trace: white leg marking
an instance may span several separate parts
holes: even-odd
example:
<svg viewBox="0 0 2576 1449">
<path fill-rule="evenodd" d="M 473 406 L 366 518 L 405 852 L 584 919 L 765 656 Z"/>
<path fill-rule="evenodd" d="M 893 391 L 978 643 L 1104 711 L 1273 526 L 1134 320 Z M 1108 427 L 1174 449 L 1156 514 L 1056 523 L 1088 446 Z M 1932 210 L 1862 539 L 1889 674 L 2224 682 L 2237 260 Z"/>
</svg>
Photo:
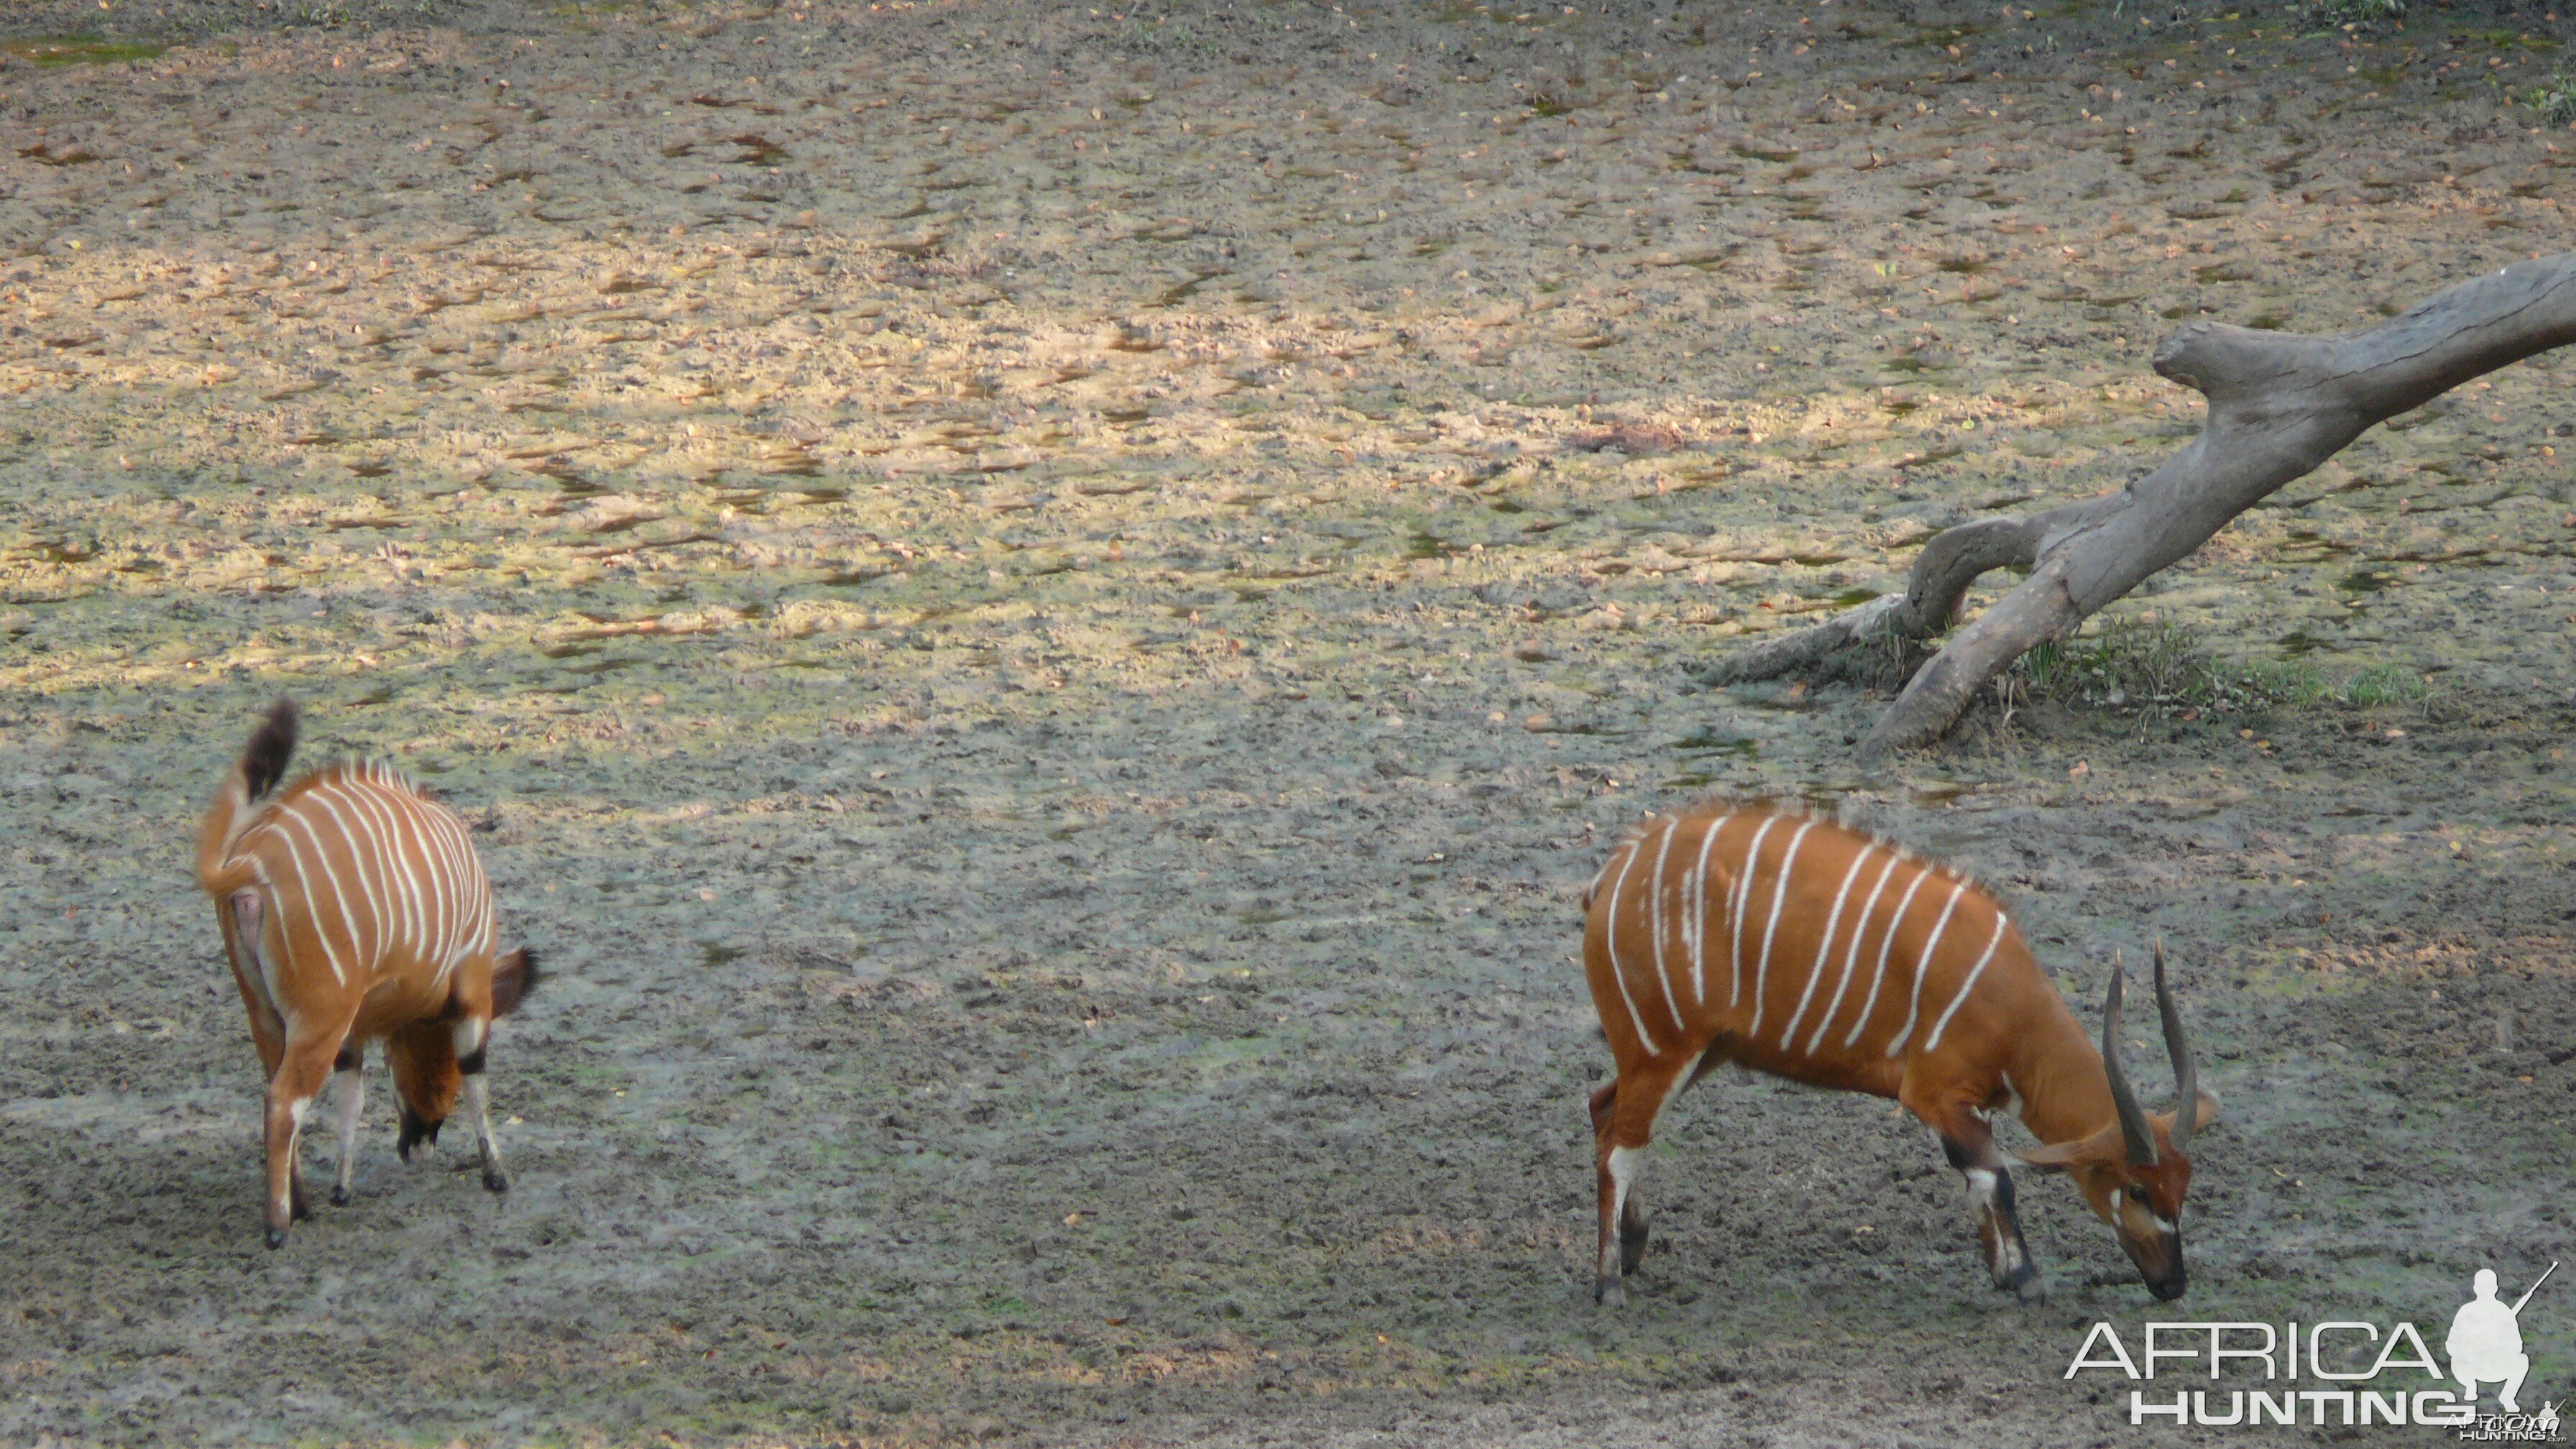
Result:
<svg viewBox="0 0 2576 1449">
<path fill-rule="evenodd" d="M 1705 1056 L 1707 1048 L 1703 1047 L 1700 1051 L 1693 1053 L 1680 1070 L 1672 1079 L 1656 1109 L 1655 1117 L 1649 1123 L 1649 1134 L 1659 1122 L 1662 1114 L 1690 1083 L 1701 1059 Z"/>
<path fill-rule="evenodd" d="M 1617 1197 L 1614 1201 L 1614 1207 L 1621 1206 L 1639 1171 L 1643 1155 L 1643 1149 L 1624 1147 L 1613 1147 L 1607 1158 Z"/>
<path fill-rule="evenodd" d="M 1765 819 L 1753 836 L 1746 853 L 1745 865 L 1728 908 L 1731 931 L 1730 1008 L 1740 1003 L 1742 987 L 1741 964 L 1743 953 L 1743 926 L 1754 881 L 1759 849 L 1764 838 L 1782 817 L 1774 815 Z"/>
<path fill-rule="evenodd" d="M 1671 845 L 1680 823 L 1677 818 L 1666 817 L 1651 882 L 1650 923 L 1653 945 L 1653 968 L 1677 1032 L 1686 1031 L 1685 1020 L 1679 1010 L 1666 960 L 1664 920 L 1665 904 L 1665 871 Z"/>
<path fill-rule="evenodd" d="M 1748 1039 L 1757 1038 L 1765 1004 L 1767 967 L 1786 893 L 1791 882 L 1793 865 L 1804 838 L 1821 820 L 1810 818 L 1802 822 L 1789 841 L 1776 875 L 1775 886 L 1753 986 L 1753 1013 L 1747 1032 Z"/>
<path fill-rule="evenodd" d="M 1852 863 L 1837 892 L 1805 987 L 1789 1021 L 1782 1029 L 1781 1048 L 1784 1053 L 1791 1049 L 1798 1028 L 1813 998 L 1838 930 L 1839 920 L 1856 877 L 1873 852 L 1865 847 L 1854 852 Z"/>
<path fill-rule="evenodd" d="M 1869 922 L 1875 907 L 1903 853 L 1874 841 L 1872 848 L 1885 851 L 1886 861 L 1856 921 L 1835 992 L 1822 1013 L 1804 1049 L 1806 1055 L 1813 1056 L 1836 1014 L 1854 974 L 1857 957 L 1864 943 Z"/>
<path fill-rule="evenodd" d="M 1604 940 L 1614 980 L 1638 1037 L 1649 1055 L 1659 1054 L 1660 1049 L 1646 1029 L 1628 986 L 1618 950 L 1619 904 L 1625 880 L 1642 846 L 1641 840 L 1632 844 L 1621 863 L 1619 874 L 1614 880 L 1605 910 Z"/>
<path fill-rule="evenodd" d="M 1940 915 L 1917 959 L 1909 1002 L 1908 1015 L 1903 1025 L 1887 1046 L 1884 1054 L 1893 1058 L 1910 1036 L 1919 1018 L 1919 1008 L 1924 980 L 1935 957 L 1940 940 L 1968 884 L 1967 878 L 1959 877 L 1956 881 Z"/>
<path fill-rule="evenodd" d="M 1719 832 L 1733 817 L 1732 811 L 1706 826 L 1689 880 L 1686 907 L 1689 914 L 1686 927 L 1692 974 L 1692 986 L 1695 1004 L 1704 1004 L 1706 1000 L 1704 975 L 1707 910 L 1705 883 L 1709 854 Z"/>
<path fill-rule="evenodd" d="M 1980 1213 L 1990 1213 L 1994 1207 L 1997 1189 L 1997 1176 L 1992 1170 L 1980 1167 L 1971 1167 L 1964 1170 L 1973 1204 Z"/>
<path fill-rule="evenodd" d="M 353 1184 L 355 1151 L 362 1112 L 363 1090 L 363 1069 L 352 1069 L 334 1073 L 335 1102 L 337 1107 L 337 1137 L 339 1158 L 335 1180 L 338 1195 L 346 1198 Z"/>
<path fill-rule="evenodd" d="M 2007 919 L 2003 912 L 1997 909 L 1995 926 L 1988 942 L 1963 981 L 1956 995 L 1934 1023 L 1925 1041 L 1923 1050 L 1927 1052 L 1937 1049 L 1943 1032 L 1950 1020 L 1967 998 L 1994 955 L 2005 930 Z"/>
<path fill-rule="evenodd" d="M 1613 1182 L 1613 1198 L 1611 1214 L 1612 1231 L 1603 1262 L 1603 1276 L 1616 1276 L 1618 1266 L 1619 1228 L 1635 1181 L 1641 1168 L 1643 1150 L 1615 1146 L 1608 1155 L 1607 1163 Z"/>
<path fill-rule="evenodd" d="M 465 1094 L 487 1180 L 502 1170 L 501 1158 L 489 1120 L 487 1084 L 485 1074 L 477 1072 L 466 1076 L 464 1080 Z"/>
<path fill-rule="evenodd" d="M 1882 948 L 1878 956 L 1870 989 L 1842 1045 L 1847 1048 L 1855 1044 L 1870 1019 L 1884 979 L 1891 951 L 1912 900 L 1925 881 L 1933 878 L 1934 872 L 1927 865 L 1912 880 L 1900 898 L 1883 937 Z"/>
<path fill-rule="evenodd" d="M 2019 1272 L 2025 1262 L 2021 1246 L 2005 1223 L 1996 1219 L 1996 1202 L 1999 1188 L 1997 1171 L 1972 1166 L 1964 1170 L 1973 1206 L 1983 1224 L 1991 1229 L 1993 1270 L 2000 1277 L 2009 1277 Z"/>
<path fill-rule="evenodd" d="M 294 1187 L 300 1176 L 300 1133 L 312 1101 L 311 1097 L 291 1099 L 288 1105 L 290 1126 L 286 1148 L 287 1180 L 285 1190 L 275 1201 L 280 1213 L 291 1217 Z"/>
</svg>

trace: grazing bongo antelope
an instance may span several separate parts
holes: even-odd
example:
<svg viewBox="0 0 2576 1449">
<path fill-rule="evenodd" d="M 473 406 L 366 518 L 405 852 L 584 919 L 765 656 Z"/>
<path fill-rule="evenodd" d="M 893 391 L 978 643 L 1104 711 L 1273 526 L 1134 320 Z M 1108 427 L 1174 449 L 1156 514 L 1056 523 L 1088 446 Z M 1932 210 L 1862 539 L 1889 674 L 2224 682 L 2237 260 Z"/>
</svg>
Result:
<svg viewBox="0 0 2576 1449">
<path fill-rule="evenodd" d="M 1615 1303 L 1643 1257 L 1649 1231 L 1633 1185 L 1658 1115 L 1683 1089 L 1724 1061 L 1810 1085 L 1894 1098 L 1931 1128 L 1966 1181 L 1995 1285 L 2030 1298 L 2045 1291 L 2017 1224 L 2012 1180 L 1991 1135 L 1989 1113 L 2013 1108 L 2043 1145 L 2020 1160 L 2042 1170 L 2068 1172 L 2096 1214 L 2110 1224 L 2156 1298 L 2171 1301 L 2186 1289 L 2179 1220 L 2192 1169 L 2185 1151 L 2219 1104 L 2197 1088 L 2195 1067 L 2156 946 L 2154 981 L 2183 1117 L 2143 1112 L 2117 1057 L 2123 979 L 2115 964 L 2097 1053 L 1999 904 L 1965 875 L 1793 806 L 1716 802 L 1647 820 L 1615 849 L 1586 894 L 1586 977 L 1618 1070 L 1591 1098 L 1599 1185 L 1596 1300 Z"/>
<path fill-rule="evenodd" d="M 281 698 L 250 740 L 202 822 L 197 867 L 199 883 L 216 902 L 225 947 L 268 1080 L 265 1117 L 268 1247 L 282 1246 L 291 1221 L 310 1216 L 296 1149 L 300 1127 L 327 1074 L 335 1078 L 339 1156 L 333 1202 L 349 1201 L 361 1100 L 363 1045 L 382 1040 L 402 1115 L 399 1154 L 436 1137 L 461 1085 L 476 1129 L 485 1187 L 500 1193 L 510 1185 L 489 1125 L 484 1073 L 490 1021 L 512 1012 L 539 975 L 530 951 L 496 957 L 491 894 L 461 821 L 387 765 L 369 762 L 332 763 L 274 794 L 296 744 L 298 718 L 292 702 Z"/>
</svg>

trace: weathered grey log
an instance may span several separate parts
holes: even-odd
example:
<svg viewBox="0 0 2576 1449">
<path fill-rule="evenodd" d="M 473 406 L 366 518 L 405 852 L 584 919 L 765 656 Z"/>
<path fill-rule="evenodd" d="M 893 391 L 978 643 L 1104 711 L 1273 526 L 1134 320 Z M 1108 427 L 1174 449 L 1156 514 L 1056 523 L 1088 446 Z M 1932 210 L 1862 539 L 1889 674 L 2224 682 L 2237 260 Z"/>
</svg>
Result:
<svg viewBox="0 0 2576 1449">
<path fill-rule="evenodd" d="M 1841 650 L 1874 639 L 1924 640 L 1950 626 L 1973 579 L 1996 567 L 2028 567 L 2028 578 L 1959 631 L 1914 677 L 1860 746 L 1866 756 L 1931 743 L 1947 730 L 1984 685 L 2036 644 L 2062 637 L 2156 572 L 2185 557 L 2245 510 L 2324 463 L 2371 426 L 2420 406 L 2469 379 L 2576 340 L 2576 252 L 2515 265 L 2447 290 L 2377 327 L 2332 336 L 2304 336 L 2196 322 L 2167 341 L 2152 358 L 2156 371 L 2205 395 L 2209 411 L 2203 431 L 2165 464 L 2120 491 L 2024 516 L 1984 520 L 1943 531 L 1917 557 L 1906 594 L 1872 601 L 1812 627 L 1759 643 L 1706 671 L 1711 683 L 1736 683 L 1811 668 Z"/>
</svg>

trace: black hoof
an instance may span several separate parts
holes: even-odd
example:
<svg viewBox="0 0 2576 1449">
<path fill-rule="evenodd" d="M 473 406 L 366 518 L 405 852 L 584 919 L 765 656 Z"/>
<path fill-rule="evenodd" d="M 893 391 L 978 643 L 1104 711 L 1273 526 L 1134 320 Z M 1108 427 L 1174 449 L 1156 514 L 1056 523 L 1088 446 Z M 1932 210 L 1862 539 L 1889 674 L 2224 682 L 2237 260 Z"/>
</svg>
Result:
<svg viewBox="0 0 2576 1449">
<path fill-rule="evenodd" d="M 294 1221 L 309 1221 L 313 1215 L 308 1198 L 300 1191 L 294 1195 L 291 1216 Z"/>
<path fill-rule="evenodd" d="M 353 1201 L 354 1194 L 346 1187 L 335 1185 L 330 1198 L 334 1206 L 346 1206 Z"/>
<path fill-rule="evenodd" d="M 1616 1278 L 1597 1278 L 1594 1293 L 1596 1304 L 1606 1309 L 1617 1309 L 1624 1306 L 1625 1294 L 1624 1285 Z"/>
<path fill-rule="evenodd" d="M 269 1228 L 265 1236 L 265 1246 L 272 1251 L 281 1248 L 287 1240 L 287 1231 L 282 1228 Z"/>
<path fill-rule="evenodd" d="M 496 1193 L 504 1193 L 510 1189 L 510 1180 L 505 1171 L 495 1167 L 485 1169 L 482 1176 L 483 1185 L 490 1191 Z"/>
</svg>

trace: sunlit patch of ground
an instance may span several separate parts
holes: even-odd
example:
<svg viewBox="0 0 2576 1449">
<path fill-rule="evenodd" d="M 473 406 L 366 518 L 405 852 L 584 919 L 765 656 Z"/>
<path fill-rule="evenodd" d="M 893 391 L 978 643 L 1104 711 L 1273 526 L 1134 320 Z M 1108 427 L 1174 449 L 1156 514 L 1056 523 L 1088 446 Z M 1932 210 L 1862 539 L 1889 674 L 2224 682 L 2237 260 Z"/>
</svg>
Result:
<svg viewBox="0 0 2576 1449">
<path fill-rule="evenodd" d="M 209 6 L 172 14 L 167 51 L 33 9 L 0 77 L 0 795 L 17 886 L 0 922 L 9 1233 L 0 1236 L 0 1426 L 83 1441 L 491 1435 L 609 1441 L 1307 1434 L 1893 1442 L 1979 1419 L 2016 1443 L 2092 1442 L 2116 1416 L 2059 1381 L 2084 1324 L 2143 1304 L 2107 1234 L 2046 1179 L 2022 1189 L 2053 1306 L 1990 1302 L 1953 1177 L 1885 1105 L 1715 1080 L 1675 1113 L 1646 1184 L 1662 1245 L 1624 1315 L 1589 1307 L 1590 1172 L 1580 1093 L 1605 1063 L 1574 966 L 1575 891 L 1637 813 L 1709 788 L 1808 792 L 1996 881 L 2090 1018 L 2112 950 L 2170 941 L 2229 1116 L 2202 1153 L 2193 1312 L 2277 1321 L 2347 1304 L 2435 1322 L 2481 1263 L 2517 1281 L 2568 1247 L 2567 742 L 2576 615 L 2564 360 L 2527 362 L 2376 432 L 2120 608 L 2139 627 L 2184 624 L 2230 669 L 2312 668 L 2317 688 L 2270 706 L 2021 694 L 1937 754 L 1867 775 L 1847 748 L 1881 701 L 1836 684 L 1695 692 L 1689 664 L 1889 588 L 1940 526 L 2130 479 L 2191 436 L 2198 403 L 2144 360 L 2185 319 L 2336 331 L 2563 240 L 2575 140 L 2496 100 L 2554 66 L 2561 30 L 2434 13 L 2376 37 L 2294 37 L 2273 14 L 1615 8 L 936 5 L 357 9 L 213 40 Z M 390 753 L 475 822 L 505 916 L 558 970 L 494 1054 L 518 1187 L 506 1204 L 370 1143 L 359 1200 L 256 1249 L 252 1055 L 187 865 L 195 813 L 263 701 L 302 698 L 312 745 Z"/>
</svg>

